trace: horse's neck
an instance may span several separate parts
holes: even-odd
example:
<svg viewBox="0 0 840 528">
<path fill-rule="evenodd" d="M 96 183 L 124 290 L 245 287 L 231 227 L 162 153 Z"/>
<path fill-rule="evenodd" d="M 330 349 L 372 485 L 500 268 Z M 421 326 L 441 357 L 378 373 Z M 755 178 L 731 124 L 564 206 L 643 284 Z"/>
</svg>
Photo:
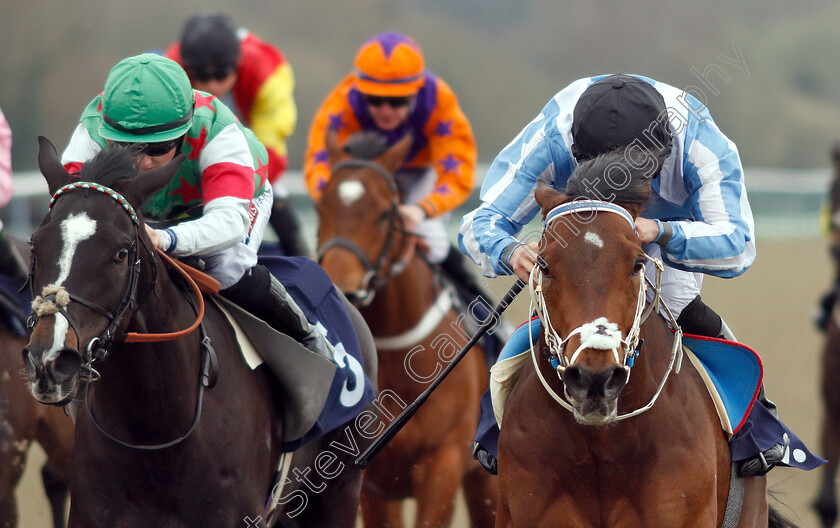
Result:
<svg viewBox="0 0 840 528">
<path fill-rule="evenodd" d="M 98 414 L 112 416 L 116 413 L 137 413 L 150 419 L 162 411 L 177 417 L 179 413 L 171 403 L 176 399 L 191 402 L 196 390 L 199 370 L 200 331 L 196 330 L 191 334 L 175 340 L 147 343 L 122 343 L 114 345 L 107 359 L 98 367 L 103 378 L 96 382 L 93 389 L 98 396 L 95 400 Z M 150 290 L 138 311 L 134 313 L 128 326 L 128 331 L 140 333 L 170 333 L 189 327 L 195 319 L 196 312 L 187 300 L 187 294 L 180 291 L 170 278 L 164 266 L 159 264 L 156 286 Z M 183 420 L 194 411 L 190 405 L 183 406 Z M 142 281 L 137 291 L 149 287 Z M 136 402 L 138 405 L 126 405 L 126 400 Z M 149 425 L 148 420 L 140 422 Z"/>
<path fill-rule="evenodd" d="M 361 309 L 364 318 L 369 322 L 374 335 L 392 335 L 406 331 L 414 327 L 433 304 L 440 289 L 430 265 L 416 253 L 410 260 L 404 271 L 390 280 L 379 289 L 370 305 Z"/>
</svg>

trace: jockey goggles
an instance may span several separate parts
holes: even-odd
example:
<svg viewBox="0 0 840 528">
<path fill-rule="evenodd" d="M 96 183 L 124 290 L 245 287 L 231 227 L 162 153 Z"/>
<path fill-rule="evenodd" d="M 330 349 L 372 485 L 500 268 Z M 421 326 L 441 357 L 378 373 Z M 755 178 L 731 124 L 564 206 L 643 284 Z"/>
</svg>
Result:
<svg viewBox="0 0 840 528">
<path fill-rule="evenodd" d="M 141 142 L 137 143 L 121 142 L 113 142 L 117 145 L 126 148 L 130 148 L 134 149 L 141 154 L 153 157 L 157 157 L 162 156 L 181 146 L 185 135 L 172 140 L 163 142 L 145 143 Z"/>
<path fill-rule="evenodd" d="M 411 104 L 415 96 L 402 96 L 396 97 L 365 95 L 364 98 L 365 102 L 370 106 L 378 108 L 386 104 L 394 109 L 402 108 Z"/>
<path fill-rule="evenodd" d="M 213 67 L 196 69 L 189 68 L 189 73 L 192 79 L 198 82 L 206 83 L 212 80 L 217 81 L 223 81 L 235 71 L 235 66 L 228 66 L 217 68 Z"/>
</svg>

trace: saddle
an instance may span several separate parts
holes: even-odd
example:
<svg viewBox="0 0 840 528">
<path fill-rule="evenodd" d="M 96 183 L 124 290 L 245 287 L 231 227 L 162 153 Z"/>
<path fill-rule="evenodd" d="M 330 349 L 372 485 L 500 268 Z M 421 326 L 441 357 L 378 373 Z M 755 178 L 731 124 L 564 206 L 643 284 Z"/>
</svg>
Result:
<svg viewBox="0 0 840 528">
<path fill-rule="evenodd" d="M 295 257 L 264 257 L 260 260 L 282 283 L 309 320 L 323 333 L 336 352 L 335 363 L 310 351 L 293 338 L 280 332 L 234 303 L 219 295 L 219 284 L 215 279 L 186 263 L 171 259 L 166 255 L 165 260 L 185 271 L 226 317 L 236 333 L 244 359 L 252 370 L 265 363 L 272 373 L 282 405 L 284 432 L 284 451 L 293 451 L 313 439 L 334 429 L 356 416 L 373 398 L 372 384 L 363 372 L 361 348 L 351 321 L 332 283 L 324 271 L 310 259 Z"/>
</svg>

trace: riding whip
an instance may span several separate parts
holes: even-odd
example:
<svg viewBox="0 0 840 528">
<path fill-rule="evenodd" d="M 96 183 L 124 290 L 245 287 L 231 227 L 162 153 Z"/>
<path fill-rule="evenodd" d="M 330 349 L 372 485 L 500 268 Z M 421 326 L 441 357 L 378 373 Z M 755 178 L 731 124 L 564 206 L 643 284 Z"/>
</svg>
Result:
<svg viewBox="0 0 840 528">
<path fill-rule="evenodd" d="M 458 353 L 442 372 L 418 398 L 404 409 L 398 417 L 391 423 L 387 427 L 359 457 L 355 462 L 357 466 L 363 469 L 367 467 L 370 462 L 387 443 L 398 433 L 420 408 L 430 395 L 485 333 L 496 323 L 496 318 L 500 316 L 516 297 L 526 284 L 518 279 L 472 337 Z"/>
</svg>

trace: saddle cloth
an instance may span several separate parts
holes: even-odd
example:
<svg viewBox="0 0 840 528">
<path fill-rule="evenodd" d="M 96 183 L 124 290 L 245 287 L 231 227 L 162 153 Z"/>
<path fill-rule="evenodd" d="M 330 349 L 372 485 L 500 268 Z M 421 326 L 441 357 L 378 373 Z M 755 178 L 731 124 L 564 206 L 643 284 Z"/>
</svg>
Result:
<svg viewBox="0 0 840 528">
<path fill-rule="evenodd" d="M 353 326 L 336 289 L 324 271 L 311 259 L 300 257 L 260 257 L 260 263 L 266 266 L 284 285 L 310 322 L 334 346 L 335 362 L 313 353 L 292 338 L 275 330 L 263 321 L 220 296 L 212 298 L 226 315 L 236 331 L 244 359 L 253 370 L 264 362 L 276 379 L 283 404 L 284 434 L 284 451 L 294 451 L 306 443 L 340 426 L 355 417 L 374 397 L 373 386 L 363 371 L 361 349 Z"/>
<path fill-rule="evenodd" d="M 730 437 L 743 426 L 756 400 L 763 378 L 763 365 L 757 353 L 748 347 L 739 343 L 697 336 L 684 335 L 683 343 L 687 356 L 700 374 L 715 405 L 723 429 Z M 494 413 L 500 425 L 507 397 L 518 379 L 525 361 L 529 361 L 530 339 L 535 343 L 539 340 L 542 325 L 536 316 L 516 329 L 500 355 L 499 361 L 491 368 L 490 387 Z"/>
<path fill-rule="evenodd" d="M 745 460 L 767 450 L 786 436 L 789 444 L 783 456 L 782 465 L 808 470 L 816 468 L 826 461 L 813 454 L 793 432 L 762 404 L 755 405 L 763 381 L 763 365 L 757 353 L 741 343 L 692 335 L 683 335 L 684 351 L 704 381 L 717 410 L 722 427 L 730 438 L 730 447 L 733 461 Z M 501 426 L 504 408 L 508 395 L 519 378 L 526 361 L 530 361 L 530 341 L 538 342 L 542 325 L 536 317 L 517 328 L 502 351 L 498 362 L 491 370 L 490 388 L 489 392 L 496 423 Z M 492 453 L 497 454 L 498 429 L 485 421 L 488 413 L 486 397 L 482 401 L 482 418 L 476 440 Z"/>
</svg>

